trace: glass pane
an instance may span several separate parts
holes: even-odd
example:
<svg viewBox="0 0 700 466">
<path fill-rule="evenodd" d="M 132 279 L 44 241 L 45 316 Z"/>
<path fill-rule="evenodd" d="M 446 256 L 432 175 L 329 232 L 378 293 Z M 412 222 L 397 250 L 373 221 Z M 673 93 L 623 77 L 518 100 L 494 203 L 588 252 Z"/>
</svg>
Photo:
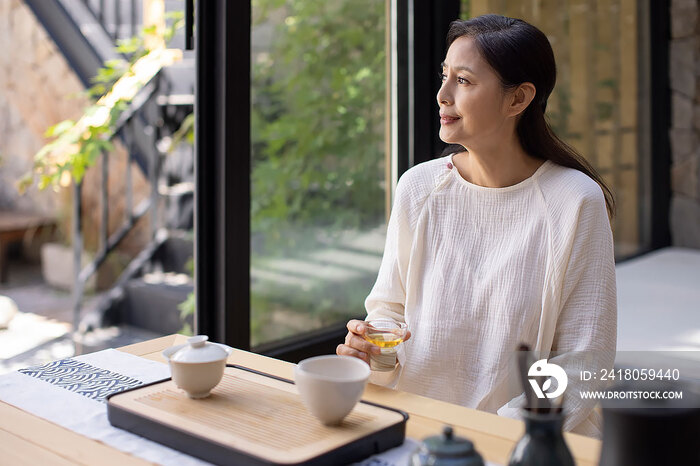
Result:
<svg viewBox="0 0 700 466">
<path fill-rule="evenodd" d="M 376 278 L 384 243 L 387 201 L 385 197 L 387 153 L 386 106 L 385 0 L 348 0 L 328 2 L 253 0 L 251 137 L 252 141 L 251 270 L 251 345 L 258 345 L 345 321 L 364 314 L 363 302 Z"/>
<path fill-rule="evenodd" d="M 565 3 L 553 0 L 536 0 L 513 2 L 498 0 L 463 0 L 462 17 L 466 18 L 488 13 L 496 13 L 523 19 L 537 26 L 547 35 L 554 50 L 557 66 L 557 83 L 548 103 L 547 116 L 557 135 L 575 148 L 594 165 L 614 192 L 617 204 L 617 211 L 613 227 L 614 231 L 616 255 L 620 258 L 634 254 L 644 247 L 640 234 L 640 207 L 643 203 L 640 182 L 642 174 L 639 161 L 649 159 L 641 152 L 648 149 L 639 145 L 639 66 L 637 2 L 630 0 L 571 0 Z"/>
</svg>

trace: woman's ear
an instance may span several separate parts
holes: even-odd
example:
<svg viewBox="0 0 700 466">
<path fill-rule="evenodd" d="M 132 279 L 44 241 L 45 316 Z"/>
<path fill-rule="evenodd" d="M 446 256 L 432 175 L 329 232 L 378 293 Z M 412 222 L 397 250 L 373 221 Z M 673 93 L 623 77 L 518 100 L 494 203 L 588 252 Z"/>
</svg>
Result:
<svg viewBox="0 0 700 466">
<path fill-rule="evenodd" d="M 511 94 L 510 104 L 508 110 L 509 116 L 516 116 L 525 111 L 525 110 L 535 97 L 536 93 L 536 88 L 532 83 L 524 82 L 519 85 Z"/>
</svg>

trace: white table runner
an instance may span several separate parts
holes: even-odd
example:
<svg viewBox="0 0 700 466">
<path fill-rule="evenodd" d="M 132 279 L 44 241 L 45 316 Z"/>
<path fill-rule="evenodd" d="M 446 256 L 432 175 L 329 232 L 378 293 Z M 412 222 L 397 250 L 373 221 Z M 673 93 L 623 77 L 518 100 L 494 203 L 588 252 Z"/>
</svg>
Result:
<svg viewBox="0 0 700 466">
<path fill-rule="evenodd" d="M 114 427 L 108 422 L 105 396 L 120 390 L 169 377 L 169 370 L 167 365 L 111 349 L 102 351 L 52 362 L 44 365 L 21 370 L 0 376 L 0 400 L 80 434 L 151 462 L 167 465 L 206 465 L 207 463 L 136 435 Z"/>
</svg>

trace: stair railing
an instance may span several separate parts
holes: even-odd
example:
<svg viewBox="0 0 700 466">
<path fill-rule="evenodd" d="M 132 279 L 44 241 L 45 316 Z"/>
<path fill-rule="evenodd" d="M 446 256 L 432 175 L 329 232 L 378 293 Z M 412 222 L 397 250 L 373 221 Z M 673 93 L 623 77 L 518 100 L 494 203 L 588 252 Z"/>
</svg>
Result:
<svg viewBox="0 0 700 466">
<path fill-rule="evenodd" d="M 81 308 L 87 281 L 96 274 L 99 267 L 135 226 L 137 221 L 149 212 L 151 219 L 151 234 L 155 235 L 157 228 L 158 185 L 161 169 L 161 153 L 156 143 L 160 138 L 162 118 L 158 117 L 162 110 L 162 106 L 158 104 L 158 98 L 162 92 L 161 66 L 131 100 L 130 105 L 120 116 L 109 139 L 121 136 L 125 145 L 128 159 L 125 177 L 125 216 L 121 226 L 109 236 L 108 230 L 109 216 L 109 152 L 103 151 L 101 155 L 101 205 L 100 248 L 95 256 L 86 266 L 82 267 L 83 236 L 82 199 L 82 181 L 73 183 L 73 271 L 74 275 L 73 298 L 73 326 L 75 343 L 79 344 L 79 335 L 84 331 L 80 327 Z M 136 161 L 134 149 L 135 133 L 132 127 L 138 118 L 148 122 L 144 132 L 152 143 L 146 145 L 150 153 L 142 154 L 148 162 L 147 172 L 150 186 L 150 195 L 133 208 L 133 182 L 131 172 L 132 163 Z M 163 64 L 169 62 L 168 51 L 164 50 Z"/>
<path fill-rule="evenodd" d="M 139 31 L 141 23 L 139 13 L 142 8 L 142 0 L 82 0 L 82 2 L 97 20 L 112 39 L 116 42 L 117 40 L 135 36 Z"/>
</svg>

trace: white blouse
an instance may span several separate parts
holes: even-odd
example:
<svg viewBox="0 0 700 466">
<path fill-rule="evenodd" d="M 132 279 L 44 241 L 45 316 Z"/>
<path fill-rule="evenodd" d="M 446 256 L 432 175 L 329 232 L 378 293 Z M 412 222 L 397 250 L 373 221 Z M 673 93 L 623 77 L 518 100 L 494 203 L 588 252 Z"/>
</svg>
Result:
<svg viewBox="0 0 700 466">
<path fill-rule="evenodd" d="M 555 363 L 571 352 L 605 351 L 606 367 L 613 367 L 617 317 L 613 241 L 603 194 L 596 182 L 581 172 L 546 161 L 530 178 L 506 188 L 487 188 L 464 181 L 448 156 L 417 165 L 406 172 L 398 182 L 388 229 L 384 255 L 376 283 L 366 300 L 367 319 L 384 317 L 406 322 L 413 335 L 399 354 L 397 389 L 511 417 L 520 417 L 516 404 L 524 398 L 514 363 L 516 348 L 521 341 L 540 352 L 565 353 L 548 361 Z M 600 418 L 592 409 L 595 402 L 566 396 L 564 429 L 599 436 Z M 569 377 L 568 391 L 577 389 L 575 377 Z"/>
</svg>

